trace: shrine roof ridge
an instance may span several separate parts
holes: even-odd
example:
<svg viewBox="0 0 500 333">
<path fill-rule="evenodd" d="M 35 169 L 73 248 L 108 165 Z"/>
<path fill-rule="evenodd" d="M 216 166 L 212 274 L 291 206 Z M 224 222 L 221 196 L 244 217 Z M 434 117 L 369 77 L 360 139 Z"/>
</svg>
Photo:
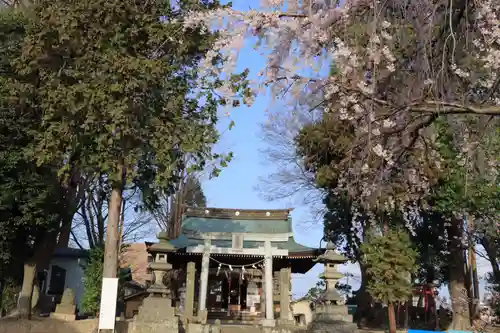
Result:
<svg viewBox="0 0 500 333">
<path fill-rule="evenodd" d="M 189 217 L 196 217 L 220 219 L 247 220 L 288 220 L 290 217 L 290 213 L 294 208 L 284 209 L 238 209 L 224 208 L 202 207 L 185 207 L 184 216 Z"/>
</svg>

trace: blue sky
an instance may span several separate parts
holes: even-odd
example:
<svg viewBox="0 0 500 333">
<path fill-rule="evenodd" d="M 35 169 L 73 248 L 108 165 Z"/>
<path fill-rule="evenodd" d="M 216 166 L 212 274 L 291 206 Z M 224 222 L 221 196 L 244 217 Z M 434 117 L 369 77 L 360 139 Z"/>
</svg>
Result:
<svg viewBox="0 0 500 333">
<path fill-rule="evenodd" d="M 266 110 L 271 104 L 270 96 L 262 96 L 257 98 L 255 102 L 250 108 L 242 107 L 232 110 L 229 117 L 222 116 L 218 126 L 221 132 L 226 130 L 231 119 L 236 123 L 232 130 L 225 132 L 220 143 L 217 147 L 218 152 L 233 152 L 234 160 L 223 170 L 218 178 L 204 181 L 203 188 L 208 200 L 208 206 L 226 208 L 257 209 L 266 209 L 295 208 L 292 215 L 295 238 L 301 244 L 317 248 L 322 235 L 322 223 L 312 223 L 307 207 L 294 207 L 290 201 L 272 202 L 264 200 L 255 188 L 259 183 L 259 178 L 264 177 L 273 172 L 273 167 L 264 163 L 264 157 L 259 151 L 267 145 L 262 141 L 260 126 L 265 123 L 268 118 Z M 240 53 L 238 64 L 239 69 L 250 68 L 250 76 L 254 76 L 265 66 L 265 58 L 252 49 L 250 41 Z M 318 265 L 305 275 L 294 277 L 293 294 L 302 295 L 316 283 L 318 275 L 322 272 L 322 267 Z M 250 7 L 255 8 L 259 5 L 259 0 L 233 1 L 233 7 L 239 10 L 246 10 Z M 357 272 L 357 267 L 349 267 L 349 271 Z"/>
</svg>

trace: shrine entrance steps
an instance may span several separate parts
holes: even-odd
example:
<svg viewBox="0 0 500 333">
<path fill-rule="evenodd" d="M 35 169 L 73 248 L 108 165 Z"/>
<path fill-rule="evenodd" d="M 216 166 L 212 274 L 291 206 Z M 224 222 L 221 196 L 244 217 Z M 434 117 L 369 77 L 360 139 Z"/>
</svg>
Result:
<svg viewBox="0 0 500 333">
<path fill-rule="evenodd" d="M 223 312 L 208 312 L 207 318 L 209 322 L 215 322 L 217 319 L 221 321 L 221 323 L 230 324 L 236 324 L 249 325 L 260 324 L 262 318 L 258 315 L 251 314 L 243 311 L 239 312 L 236 312 L 229 314 L 225 311 Z"/>
<path fill-rule="evenodd" d="M 304 329 L 298 327 L 291 329 L 290 328 L 276 327 L 271 328 L 267 327 L 263 327 L 260 325 L 254 325 L 232 324 L 221 324 L 218 328 L 220 329 L 219 333 L 306 333 Z"/>
<path fill-rule="evenodd" d="M 220 329 L 220 333 L 262 333 L 262 327 L 260 326 L 249 325 L 237 324 L 236 325 L 226 324 L 221 323 Z"/>
</svg>

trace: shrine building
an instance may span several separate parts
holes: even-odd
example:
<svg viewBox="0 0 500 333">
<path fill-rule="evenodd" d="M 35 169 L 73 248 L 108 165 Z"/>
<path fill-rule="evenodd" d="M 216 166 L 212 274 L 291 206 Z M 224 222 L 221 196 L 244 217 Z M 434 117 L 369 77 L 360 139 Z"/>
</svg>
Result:
<svg viewBox="0 0 500 333">
<path fill-rule="evenodd" d="M 186 208 L 183 216 L 180 235 L 175 239 L 166 239 L 165 233 L 160 233 L 158 243 L 149 244 L 148 251 L 152 257 L 151 270 L 160 272 L 160 265 L 171 272 L 175 272 L 169 283 L 174 304 L 188 321 L 192 320 L 202 323 L 213 320 L 260 323 L 264 326 L 274 326 L 281 323 L 294 323 L 295 319 L 291 311 L 291 273 L 306 273 L 317 263 L 316 259 L 325 253 L 325 249 L 315 249 L 304 246 L 296 242 L 293 236 L 290 209 L 282 210 L 252 210 L 209 208 Z M 339 264 L 347 261 L 343 256 L 336 254 L 334 261 Z"/>
</svg>

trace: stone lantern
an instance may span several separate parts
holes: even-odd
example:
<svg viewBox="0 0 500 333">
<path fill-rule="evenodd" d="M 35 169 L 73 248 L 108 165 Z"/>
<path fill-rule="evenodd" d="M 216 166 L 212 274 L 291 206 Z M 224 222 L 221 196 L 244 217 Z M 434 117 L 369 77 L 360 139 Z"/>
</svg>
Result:
<svg viewBox="0 0 500 333">
<path fill-rule="evenodd" d="M 327 245 L 326 251 L 321 255 L 316 258 L 315 261 L 324 265 L 324 273 L 320 275 L 320 278 L 324 280 L 326 285 L 326 290 L 323 297 L 324 302 L 329 305 L 344 305 L 345 303 L 344 298 L 340 294 L 335 287 L 338 281 L 343 277 L 342 273 L 338 272 L 337 265 L 347 262 L 347 258 L 335 252 L 335 249 L 333 244 L 329 242 Z"/>
<path fill-rule="evenodd" d="M 148 289 L 148 292 L 152 295 L 170 299 L 171 291 L 171 283 L 169 277 L 169 273 L 173 267 L 168 261 L 168 254 L 176 251 L 176 248 L 165 238 L 165 233 L 161 232 L 156 236 L 161 242 L 151 245 L 149 248 L 149 253 L 153 256 L 153 261 L 149 264 L 149 268 L 152 272 L 152 283 Z"/>
<path fill-rule="evenodd" d="M 149 247 L 148 252 L 153 256 L 153 262 L 150 263 L 149 267 L 152 272 L 152 283 L 146 291 L 150 294 L 143 301 L 136 318 L 132 332 L 171 333 L 178 333 L 179 329 L 177 317 L 175 315 L 175 310 L 172 306 L 171 291 L 169 272 L 173 267 L 168 261 L 168 254 L 176 251 L 176 248 L 170 244 L 163 233 L 159 233 L 157 238 L 161 241 Z"/>
<path fill-rule="evenodd" d="M 337 269 L 337 265 L 345 263 L 349 260 L 341 255 L 335 252 L 335 247 L 332 243 L 328 243 L 325 252 L 314 260 L 324 265 L 324 272 L 320 277 L 325 281 L 326 289 L 323 298 L 323 303 L 317 306 L 315 312 L 315 318 L 312 323 L 312 332 L 327 332 L 329 327 L 333 325 L 342 326 L 342 330 L 346 332 L 353 332 L 357 330 L 357 325 L 352 323 L 352 316 L 348 314 L 348 310 L 344 299 L 336 289 L 334 285 L 344 276 Z"/>
</svg>

